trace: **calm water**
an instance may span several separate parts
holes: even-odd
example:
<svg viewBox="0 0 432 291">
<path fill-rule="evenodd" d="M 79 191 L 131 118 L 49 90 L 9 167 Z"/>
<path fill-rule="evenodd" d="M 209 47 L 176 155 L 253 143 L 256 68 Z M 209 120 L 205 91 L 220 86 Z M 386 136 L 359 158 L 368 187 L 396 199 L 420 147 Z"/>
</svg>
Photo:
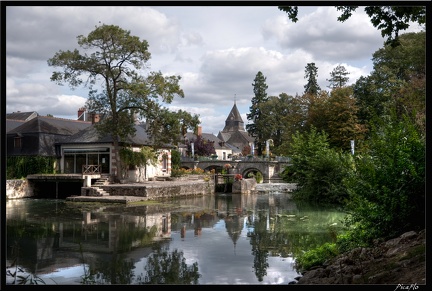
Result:
<svg viewBox="0 0 432 291">
<path fill-rule="evenodd" d="M 161 203 L 128 205 L 67 202 L 63 200 L 33 199 L 10 200 L 6 202 L 7 267 L 6 284 L 22 282 L 44 284 L 252 284 L 287 284 L 300 274 L 295 270 L 295 258 L 297 254 L 328 241 L 333 241 L 335 234 L 343 231 L 341 221 L 345 214 L 337 210 L 317 208 L 307 205 L 296 205 L 286 193 L 247 194 L 220 194 L 169 201 Z"/>
</svg>

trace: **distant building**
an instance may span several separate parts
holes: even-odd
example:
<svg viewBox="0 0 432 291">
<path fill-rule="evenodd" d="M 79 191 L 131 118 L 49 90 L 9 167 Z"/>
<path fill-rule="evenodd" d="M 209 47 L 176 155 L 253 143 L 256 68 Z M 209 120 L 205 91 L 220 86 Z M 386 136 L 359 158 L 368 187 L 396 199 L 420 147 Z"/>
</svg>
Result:
<svg viewBox="0 0 432 291">
<path fill-rule="evenodd" d="M 241 156 L 242 150 L 247 146 L 252 147 L 255 139 L 249 135 L 245 129 L 244 124 L 235 102 L 225 122 L 225 126 L 223 130 L 219 132 L 217 136 L 209 133 L 203 133 L 201 127 L 198 127 L 198 131 L 197 135 L 190 132 L 186 133 L 184 137 L 184 142 L 178 147 L 183 156 L 190 156 L 191 153 L 187 152 L 186 144 L 193 140 L 196 140 L 197 136 L 201 135 L 203 139 L 213 142 L 217 157 L 218 160 L 230 160 L 236 156 Z"/>
<path fill-rule="evenodd" d="M 184 143 L 187 144 L 197 139 L 197 136 L 201 136 L 203 140 L 212 143 L 214 148 L 215 148 L 216 155 L 218 160 L 224 160 L 231 159 L 232 153 L 232 149 L 228 146 L 221 140 L 213 134 L 208 133 L 204 133 L 202 132 L 202 128 L 200 125 L 198 128 L 197 134 L 196 134 L 189 132 L 185 134 L 184 139 Z M 183 156 L 187 156 L 191 154 L 192 153 L 187 153 L 187 150 L 185 145 L 182 146 L 184 147 L 179 147 L 180 151 L 181 151 Z"/>
<path fill-rule="evenodd" d="M 225 126 L 223 130 L 219 132 L 218 137 L 219 139 L 232 149 L 233 155 L 241 155 L 242 150 L 246 146 L 252 146 L 255 139 L 248 134 L 244 127 L 244 123 L 239 112 L 235 102 L 225 122 Z"/>
</svg>

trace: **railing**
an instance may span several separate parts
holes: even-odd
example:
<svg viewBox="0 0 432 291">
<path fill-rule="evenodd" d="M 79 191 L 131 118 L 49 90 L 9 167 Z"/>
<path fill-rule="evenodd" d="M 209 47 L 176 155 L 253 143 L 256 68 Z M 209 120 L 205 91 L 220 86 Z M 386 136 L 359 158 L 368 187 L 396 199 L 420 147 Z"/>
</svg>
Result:
<svg viewBox="0 0 432 291">
<path fill-rule="evenodd" d="M 247 156 L 228 158 L 224 160 L 216 160 L 209 157 L 202 157 L 200 156 L 196 158 L 188 157 L 181 157 L 181 162 L 210 162 L 214 161 L 217 162 L 237 161 L 248 162 L 256 162 L 271 161 L 286 162 L 290 162 L 291 158 L 290 157 L 280 156 L 276 156 L 269 158 L 265 156 Z"/>
<path fill-rule="evenodd" d="M 82 168 L 82 173 L 85 174 L 100 174 L 101 172 L 101 165 L 83 165 Z"/>
</svg>

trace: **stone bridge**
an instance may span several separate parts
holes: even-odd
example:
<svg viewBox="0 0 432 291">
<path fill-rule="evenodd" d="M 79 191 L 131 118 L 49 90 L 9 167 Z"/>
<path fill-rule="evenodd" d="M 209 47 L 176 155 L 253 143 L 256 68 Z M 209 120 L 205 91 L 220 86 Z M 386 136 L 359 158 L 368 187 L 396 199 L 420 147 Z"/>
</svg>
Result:
<svg viewBox="0 0 432 291">
<path fill-rule="evenodd" d="M 232 166 L 227 174 L 240 174 L 244 177 L 248 177 L 248 173 L 255 173 L 259 172 L 263 175 L 264 183 L 278 182 L 282 182 L 282 178 L 278 175 L 289 165 L 289 161 L 279 161 L 251 160 L 253 161 L 245 160 L 237 160 L 233 161 L 221 160 L 211 160 L 207 161 L 182 161 L 180 166 L 186 169 L 191 169 L 200 168 L 206 171 L 211 171 L 209 170 L 215 169 L 216 172 L 220 173 L 223 168 L 228 164 Z"/>
</svg>

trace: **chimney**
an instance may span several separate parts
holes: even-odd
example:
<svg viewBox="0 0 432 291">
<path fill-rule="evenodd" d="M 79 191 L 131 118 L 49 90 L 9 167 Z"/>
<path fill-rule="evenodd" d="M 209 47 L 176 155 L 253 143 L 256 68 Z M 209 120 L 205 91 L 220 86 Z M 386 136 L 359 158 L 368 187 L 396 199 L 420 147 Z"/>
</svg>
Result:
<svg viewBox="0 0 432 291">
<path fill-rule="evenodd" d="M 85 113 L 85 109 L 86 108 L 82 107 L 78 109 L 78 120 L 84 120 L 85 122 L 85 119 L 83 115 Z"/>
<path fill-rule="evenodd" d="M 197 132 L 197 136 L 202 136 L 202 126 L 198 126 Z"/>
<path fill-rule="evenodd" d="M 91 120 L 92 124 L 99 122 L 100 118 L 100 115 L 95 113 L 92 113 L 91 116 Z"/>
</svg>

